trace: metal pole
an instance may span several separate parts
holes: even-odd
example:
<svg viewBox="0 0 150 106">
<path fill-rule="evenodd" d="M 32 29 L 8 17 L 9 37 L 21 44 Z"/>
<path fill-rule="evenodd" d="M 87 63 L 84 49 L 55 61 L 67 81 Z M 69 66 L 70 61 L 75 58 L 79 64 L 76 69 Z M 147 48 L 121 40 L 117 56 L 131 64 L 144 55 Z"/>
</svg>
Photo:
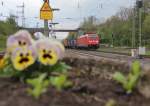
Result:
<svg viewBox="0 0 150 106">
<path fill-rule="evenodd" d="M 135 25 L 135 6 L 133 9 L 133 22 L 132 35 L 132 48 L 136 47 L 135 46 L 135 28 L 136 30 Z"/>
<path fill-rule="evenodd" d="M 139 8 L 139 47 L 143 46 L 142 45 L 142 8 Z"/>
<path fill-rule="evenodd" d="M 49 37 L 49 31 L 48 24 L 48 20 L 44 20 L 44 35 L 48 37 Z M 45 0 L 43 1 L 49 3 L 49 0 Z"/>
<path fill-rule="evenodd" d="M 112 32 L 112 47 L 114 47 L 114 34 Z"/>
<path fill-rule="evenodd" d="M 50 36 L 53 37 L 53 25 L 51 20 L 51 25 L 49 22 L 50 26 L 50 31 L 51 29 L 50 33 Z"/>
<path fill-rule="evenodd" d="M 25 27 L 25 11 L 24 13 L 25 9 L 24 11 L 25 7 L 24 3 L 23 2 L 22 9 L 22 26 Z"/>
<path fill-rule="evenodd" d="M 36 28 L 39 28 L 39 22 L 36 23 Z"/>
<path fill-rule="evenodd" d="M 49 35 L 48 22 L 48 20 L 44 20 L 44 35 L 48 37 Z"/>
</svg>

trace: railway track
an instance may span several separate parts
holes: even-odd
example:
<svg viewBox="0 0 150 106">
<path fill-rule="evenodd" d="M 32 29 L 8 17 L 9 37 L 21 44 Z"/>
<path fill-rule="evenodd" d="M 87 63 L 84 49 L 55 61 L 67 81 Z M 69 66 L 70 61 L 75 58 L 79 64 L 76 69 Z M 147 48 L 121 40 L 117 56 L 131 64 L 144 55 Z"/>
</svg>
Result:
<svg viewBox="0 0 150 106">
<path fill-rule="evenodd" d="M 68 49 L 70 50 L 66 50 L 72 54 L 70 55 L 75 55 L 79 56 L 79 58 L 83 56 L 85 56 L 87 58 L 96 59 L 98 60 L 103 58 L 107 59 L 111 61 L 114 61 L 115 60 L 119 62 L 120 60 L 120 62 L 122 61 L 126 62 L 130 64 L 134 61 L 136 60 L 140 61 L 142 67 L 149 69 L 150 69 L 150 59 L 149 57 L 145 57 L 141 59 L 132 57 L 128 55 L 122 54 L 118 53 L 120 54 L 112 53 L 108 53 L 97 51 L 92 51 L 80 50 Z"/>
<path fill-rule="evenodd" d="M 115 59 L 123 59 L 127 60 L 131 59 L 129 60 L 133 59 L 134 59 L 134 58 L 126 54 L 123 54 L 119 53 L 121 54 L 113 53 L 109 53 L 111 52 L 107 53 L 107 52 L 93 51 L 79 50 L 70 49 L 67 51 L 72 52 L 79 55 L 84 56 L 88 56 L 101 57 Z"/>
<path fill-rule="evenodd" d="M 76 50 L 74 51 L 74 49 L 70 49 L 68 50 L 72 50 L 75 52 L 80 52 L 78 51 L 82 52 L 80 51 L 85 52 L 86 55 L 92 54 L 92 55 L 104 57 L 111 58 L 126 58 L 124 57 L 129 58 L 136 59 L 134 58 L 136 57 L 131 57 L 131 54 L 127 53 L 115 52 L 110 52 L 104 51 L 90 50 L 91 51 L 87 50 Z M 140 56 L 135 58 L 137 59 L 150 59 L 150 56 L 148 55 L 142 55 Z"/>
<path fill-rule="evenodd" d="M 141 66 L 141 68 L 142 70 L 148 72 L 146 71 L 150 71 L 150 58 L 145 56 L 144 55 L 142 59 L 132 57 L 128 55 L 121 54 L 119 53 L 120 54 L 112 53 L 106 53 L 98 51 L 90 51 L 80 50 L 76 50 L 70 49 L 72 50 L 68 50 L 66 51 L 70 52 L 71 57 L 72 55 L 79 56 L 76 58 L 83 58 L 81 57 L 84 56 L 86 57 L 83 57 L 84 58 L 98 60 L 102 60 L 100 59 L 104 60 L 103 59 L 109 63 L 111 62 L 112 64 L 114 61 L 115 65 L 117 62 L 117 64 L 121 63 L 126 64 L 130 67 L 133 62 L 134 61 L 136 60 L 140 62 Z"/>
<path fill-rule="evenodd" d="M 97 51 L 100 52 L 109 53 L 122 55 L 131 56 L 131 54 L 130 53 L 126 53 L 116 52 L 102 51 Z M 141 55 L 142 58 L 149 58 L 150 60 L 150 55 Z"/>
</svg>

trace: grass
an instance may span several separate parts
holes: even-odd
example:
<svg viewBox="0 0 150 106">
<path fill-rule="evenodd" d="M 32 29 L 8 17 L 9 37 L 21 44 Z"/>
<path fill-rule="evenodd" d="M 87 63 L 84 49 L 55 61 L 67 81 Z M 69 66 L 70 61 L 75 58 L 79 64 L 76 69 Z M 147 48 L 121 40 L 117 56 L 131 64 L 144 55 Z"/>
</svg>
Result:
<svg viewBox="0 0 150 106">
<path fill-rule="evenodd" d="M 1 35 L 0 36 L 0 53 L 2 50 L 3 52 L 6 47 L 6 42 L 7 36 Z"/>
<path fill-rule="evenodd" d="M 119 53 L 123 53 L 131 55 L 131 50 L 132 49 L 128 48 L 114 47 L 101 47 L 97 50 L 99 51 L 106 52 Z M 150 56 L 150 50 L 148 49 L 147 48 L 146 53 L 145 55 Z"/>
<path fill-rule="evenodd" d="M 104 52 L 108 52 L 119 53 L 123 53 L 130 54 L 131 53 L 131 49 L 125 48 L 123 48 L 119 47 L 121 48 L 115 47 L 114 48 L 108 47 L 110 48 L 105 47 L 101 47 L 97 50 Z"/>
<path fill-rule="evenodd" d="M 150 55 L 150 50 L 147 50 L 146 53 L 146 55 Z"/>
</svg>

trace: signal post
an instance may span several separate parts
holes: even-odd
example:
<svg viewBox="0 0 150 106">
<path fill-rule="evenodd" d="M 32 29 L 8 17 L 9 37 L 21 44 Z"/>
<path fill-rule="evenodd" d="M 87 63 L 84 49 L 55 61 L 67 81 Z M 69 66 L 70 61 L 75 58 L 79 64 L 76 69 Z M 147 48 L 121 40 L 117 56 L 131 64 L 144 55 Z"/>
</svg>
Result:
<svg viewBox="0 0 150 106">
<path fill-rule="evenodd" d="M 48 24 L 48 20 L 52 20 L 53 18 L 53 11 L 49 4 L 49 0 L 44 0 L 44 3 L 40 10 L 40 19 L 44 20 L 44 35 L 49 36 L 49 31 Z"/>
</svg>

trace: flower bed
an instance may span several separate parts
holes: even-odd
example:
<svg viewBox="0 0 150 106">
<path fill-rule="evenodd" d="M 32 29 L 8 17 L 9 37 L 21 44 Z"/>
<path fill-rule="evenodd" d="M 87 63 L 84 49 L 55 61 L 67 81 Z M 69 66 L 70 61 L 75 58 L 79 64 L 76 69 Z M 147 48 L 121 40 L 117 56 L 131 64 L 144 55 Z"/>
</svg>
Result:
<svg viewBox="0 0 150 106">
<path fill-rule="evenodd" d="M 112 73 L 116 72 L 116 69 L 119 69 L 120 66 L 115 66 L 117 67 L 112 68 L 112 65 L 107 63 L 102 63 L 92 60 L 85 59 L 71 58 L 66 58 L 62 61 L 73 67 L 69 71 L 69 79 L 73 82 L 74 86 L 70 88 L 61 91 L 61 92 L 57 91 L 54 87 L 50 85 L 47 92 L 46 92 L 37 100 L 30 96 L 26 93 L 26 90 L 29 86 L 26 84 L 20 82 L 13 79 L 5 79 L 1 78 L 0 80 L 1 84 L 0 89 L 1 90 L 0 97 L 0 105 L 3 106 L 9 106 L 7 105 L 16 106 L 68 106 L 106 106 L 106 104 L 116 104 L 119 106 L 149 106 L 150 102 L 150 99 L 147 99 L 144 97 L 136 90 L 130 95 L 125 94 L 122 88 L 119 84 L 114 81 L 110 77 Z M 127 73 L 126 70 L 121 70 L 125 73 Z M 126 66 L 123 67 L 127 70 Z M 78 63 L 82 63 L 82 68 L 81 65 L 81 64 Z M 87 61 L 85 62 L 82 61 Z M 112 106 L 114 105 L 109 105 Z"/>
</svg>

